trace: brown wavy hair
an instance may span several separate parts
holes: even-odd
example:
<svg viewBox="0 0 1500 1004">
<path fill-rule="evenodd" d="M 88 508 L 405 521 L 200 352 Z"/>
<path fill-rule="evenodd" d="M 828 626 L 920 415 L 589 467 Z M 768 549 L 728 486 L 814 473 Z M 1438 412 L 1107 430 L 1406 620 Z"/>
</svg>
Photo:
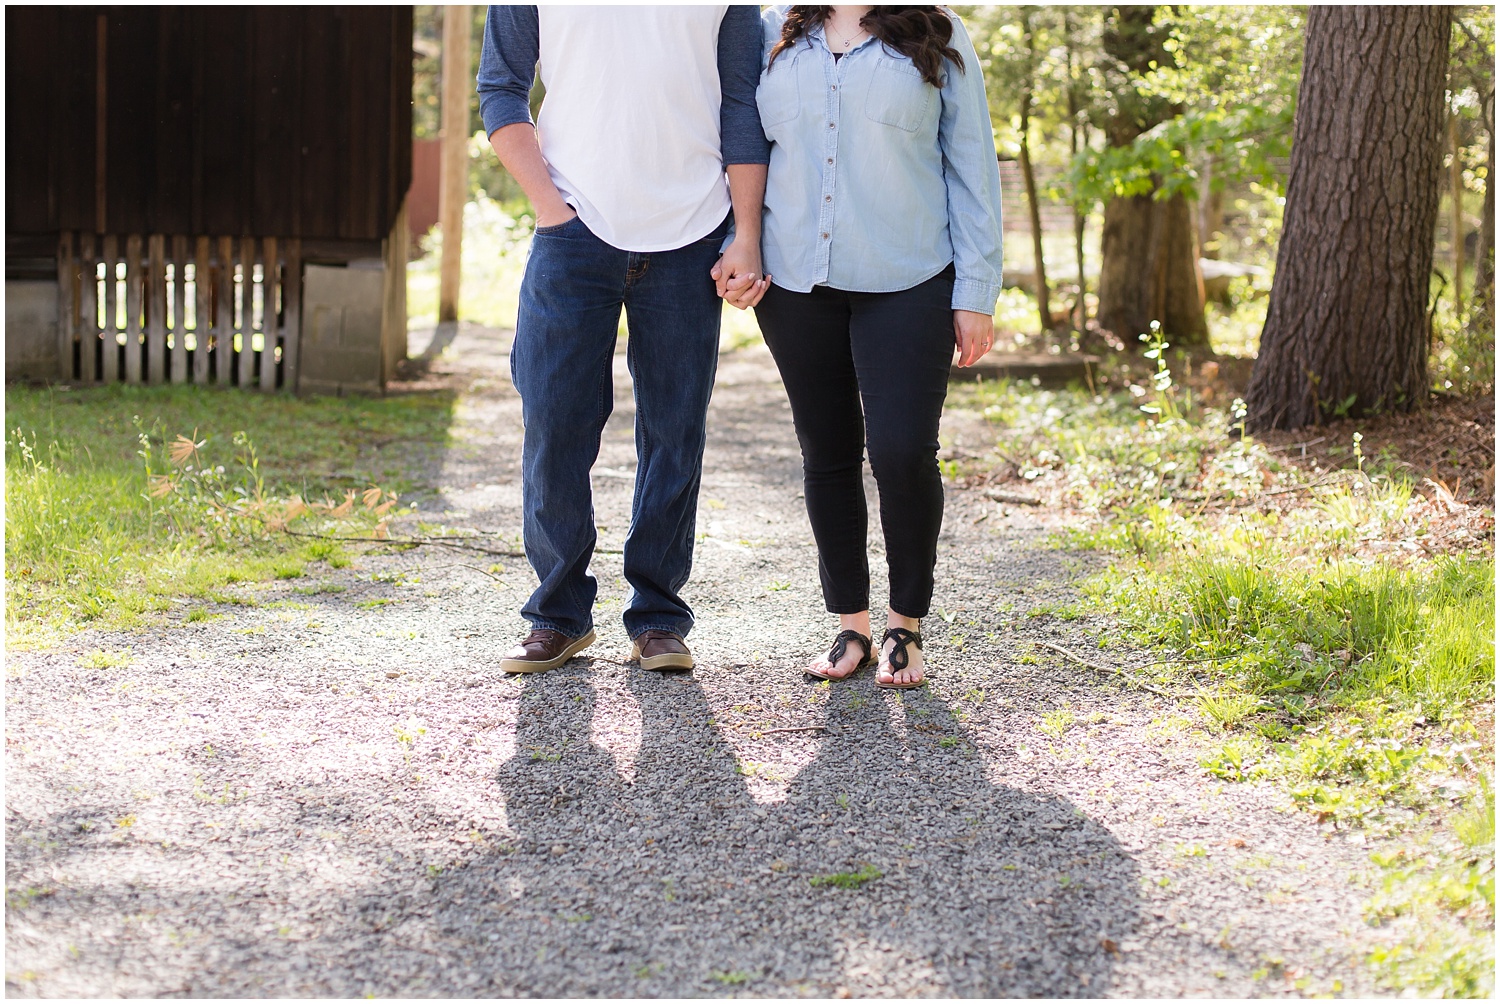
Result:
<svg viewBox="0 0 1500 1004">
<path fill-rule="evenodd" d="M 875 7 L 861 19 L 860 26 L 887 47 L 909 58 L 927 83 L 940 88 L 943 84 L 941 72 L 943 59 L 951 60 L 961 71 L 965 70 L 962 55 L 949 44 L 953 33 L 953 25 L 947 13 L 938 5 L 881 5 Z M 782 52 L 790 48 L 812 28 L 824 22 L 831 14 L 832 6 L 791 5 L 783 24 L 781 37 L 771 51 L 770 64 Z"/>
</svg>

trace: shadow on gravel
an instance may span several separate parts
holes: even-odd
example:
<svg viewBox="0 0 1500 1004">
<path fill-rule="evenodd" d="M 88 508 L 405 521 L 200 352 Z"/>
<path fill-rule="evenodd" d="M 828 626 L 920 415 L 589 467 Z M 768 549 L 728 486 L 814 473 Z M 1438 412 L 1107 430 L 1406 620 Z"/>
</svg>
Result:
<svg viewBox="0 0 1500 1004">
<path fill-rule="evenodd" d="M 791 780 L 785 802 L 760 805 L 751 797 L 696 681 L 629 671 L 628 687 L 641 712 L 641 743 L 631 784 L 610 753 L 589 741 L 596 685 L 582 672 L 567 670 L 529 679 L 520 702 L 516 754 L 498 774 L 516 844 L 442 876 L 436 921 L 446 935 L 470 945 L 424 992 L 462 986 L 466 992 L 524 995 L 694 996 L 737 993 L 756 995 L 1095 996 L 1107 986 L 1112 959 L 1104 939 L 1120 940 L 1133 926 L 1137 905 L 1137 868 L 1108 832 L 1063 801 L 989 783 L 980 754 L 941 700 L 880 693 L 865 679 L 831 692 L 826 733 L 814 761 Z"/>
</svg>

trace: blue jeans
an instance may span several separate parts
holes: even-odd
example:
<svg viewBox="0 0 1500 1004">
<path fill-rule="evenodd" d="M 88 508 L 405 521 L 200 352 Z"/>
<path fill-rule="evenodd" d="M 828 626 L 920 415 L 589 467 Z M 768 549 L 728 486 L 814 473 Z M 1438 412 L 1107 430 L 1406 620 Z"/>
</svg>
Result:
<svg viewBox="0 0 1500 1004">
<path fill-rule="evenodd" d="M 690 575 L 708 407 L 717 364 L 721 306 L 709 272 L 719 255 L 728 220 L 707 237 L 675 250 L 646 253 L 626 252 L 602 242 L 577 218 L 536 232 L 522 283 L 516 335 L 510 356 L 512 377 L 523 404 L 523 527 L 526 555 L 540 582 L 520 613 L 534 626 L 577 638 L 590 630 L 598 584 L 588 568 L 597 538 L 589 477 L 613 403 L 612 363 L 621 309 L 628 311 L 627 360 L 635 385 L 637 469 L 630 527 L 624 546 L 624 575 L 633 590 L 623 620 L 632 639 L 653 628 L 687 636 L 694 622 L 691 609 L 678 593 Z"/>
</svg>

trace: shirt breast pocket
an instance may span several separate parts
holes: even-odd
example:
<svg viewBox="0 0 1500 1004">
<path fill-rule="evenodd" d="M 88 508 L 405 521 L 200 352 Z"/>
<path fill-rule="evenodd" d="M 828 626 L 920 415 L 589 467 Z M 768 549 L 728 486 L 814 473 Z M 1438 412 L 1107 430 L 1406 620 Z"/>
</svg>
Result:
<svg viewBox="0 0 1500 1004">
<path fill-rule="evenodd" d="M 922 78 L 920 71 L 908 62 L 882 57 L 873 64 L 865 105 L 866 115 L 870 120 L 912 133 L 920 127 L 931 109 L 936 90 Z"/>
<path fill-rule="evenodd" d="M 797 61 L 794 53 L 784 51 L 763 74 L 757 89 L 756 99 L 762 126 L 768 133 L 772 127 L 786 123 L 796 118 L 799 110 L 799 89 L 797 85 Z"/>
</svg>

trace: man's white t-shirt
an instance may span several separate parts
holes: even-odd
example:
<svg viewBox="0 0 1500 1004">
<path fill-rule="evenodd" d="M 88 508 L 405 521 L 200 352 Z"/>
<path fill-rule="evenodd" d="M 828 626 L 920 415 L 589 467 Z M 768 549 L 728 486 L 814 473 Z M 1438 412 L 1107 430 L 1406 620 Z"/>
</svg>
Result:
<svg viewBox="0 0 1500 1004">
<path fill-rule="evenodd" d="M 724 219 L 731 207 L 720 142 L 720 79 L 717 61 L 718 31 L 727 6 L 540 6 L 539 11 L 540 75 L 547 92 L 537 124 L 540 147 L 554 185 L 596 236 L 621 250 L 648 252 L 675 249 L 709 235 Z M 599 87 L 600 80 L 632 80 L 628 92 Z"/>
</svg>

